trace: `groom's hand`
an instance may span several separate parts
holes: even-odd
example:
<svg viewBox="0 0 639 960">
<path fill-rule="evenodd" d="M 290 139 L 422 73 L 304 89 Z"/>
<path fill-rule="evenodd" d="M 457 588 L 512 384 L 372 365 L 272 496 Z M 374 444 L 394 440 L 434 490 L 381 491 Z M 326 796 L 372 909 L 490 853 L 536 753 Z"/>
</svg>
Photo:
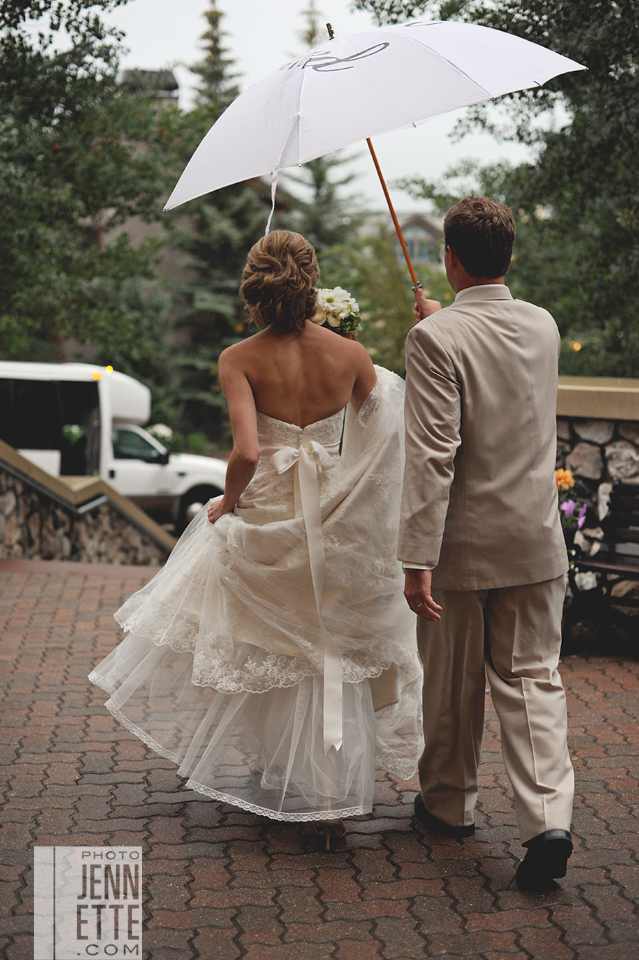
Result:
<svg viewBox="0 0 639 960">
<path fill-rule="evenodd" d="M 431 594 L 432 570 L 405 570 L 405 582 L 404 595 L 411 610 L 419 616 L 427 620 L 435 622 L 440 620 L 442 607 L 435 602 Z"/>
<path fill-rule="evenodd" d="M 441 304 L 438 300 L 427 299 L 422 289 L 418 288 L 415 292 L 415 301 L 414 310 L 416 323 L 430 316 L 437 311 L 443 309 Z"/>
</svg>

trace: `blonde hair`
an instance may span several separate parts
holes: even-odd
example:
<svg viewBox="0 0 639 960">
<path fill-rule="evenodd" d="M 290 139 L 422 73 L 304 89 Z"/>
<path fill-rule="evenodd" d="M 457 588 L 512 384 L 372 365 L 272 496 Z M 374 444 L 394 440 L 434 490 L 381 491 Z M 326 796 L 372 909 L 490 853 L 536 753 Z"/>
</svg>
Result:
<svg viewBox="0 0 639 960">
<path fill-rule="evenodd" d="M 306 322 L 315 315 L 317 296 L 315 286 L 319 278 L 319 269 L 314 249 L 299 233 L 283 230 L 276 230 L 261 238 L 250 250 L 243 273 L 239 293 L 246 305 L 251 320 L 259 327 L 273 326 L 285 332 L 302 332 Z"/>
</svg>

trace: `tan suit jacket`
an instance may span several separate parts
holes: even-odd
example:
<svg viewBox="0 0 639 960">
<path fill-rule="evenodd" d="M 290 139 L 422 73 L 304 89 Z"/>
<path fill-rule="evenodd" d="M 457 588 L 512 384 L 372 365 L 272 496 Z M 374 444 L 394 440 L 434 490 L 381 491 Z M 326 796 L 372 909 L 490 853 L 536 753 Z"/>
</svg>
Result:
<svg viewBox="0 0 639 960">
<path fill-rule="evenodd" d="M 432 584 L 442 590 L 471 591 L 535 583 L 556 578 L 567 571 L 567 555 L 559 519 L 555 478 L 557 368 L 560 337 L 550 313 L 527 302 L 514 300 L 506 285 L 494 284 L 463 289 L 453 304 L 414 326 L 406 343 L 406 453 L 398 557 L 406 563 L 435 567 Z"/>
</svg>

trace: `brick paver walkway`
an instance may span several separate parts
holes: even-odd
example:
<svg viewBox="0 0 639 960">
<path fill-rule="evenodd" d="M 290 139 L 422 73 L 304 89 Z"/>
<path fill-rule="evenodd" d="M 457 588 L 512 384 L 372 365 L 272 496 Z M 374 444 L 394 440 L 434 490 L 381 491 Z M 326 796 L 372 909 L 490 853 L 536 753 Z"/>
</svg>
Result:
<svg viewBox="0 0 639 960">
<path fill-rule="evenodd" d="M 348 823 L 348 835 L 338 850 L 327 855 L 305 826 L 273 823 L 184 791 L 171 763 L 157 757 L 114 721 L 102 705 L 104 694 L 87 684 L 87 671 L 115 645 L 119 634 L 111 615 L 121 600 L 150 577 L 147 569 L 0 561 L 0 615 L 3 708 L 1 757 L 7 781 L 3 793 L 0 916 L 2 956 L 12 960 L 32 959 L 32 846 L 75 844 L 133 844 L 144 846 L 146 911 L 145 954 L 154 960 L 236 960 L 375 960 L 410 960 L 420 957 L 534 958 L 538 960 L 638 960 L 639 926 L 634 899 L 639 892 L 637 816 L 639 812 L 639 663 L 604 657 L 566 660 L 561 669 L 569 692 L 570 744 L 578 780 L 574 824 L 576 851 L 560 890 L 548 895 L 521 894 L 512 881 L 516 862 L 524 853 L 518 843 L 511 795 L 500 754 L 495 714 L 488 702 L 476 838 L 462 842 L 438 838 L 419 827 L 411 816 L 416 785 L 380 774 L 374 814 Z"/>
</svg>

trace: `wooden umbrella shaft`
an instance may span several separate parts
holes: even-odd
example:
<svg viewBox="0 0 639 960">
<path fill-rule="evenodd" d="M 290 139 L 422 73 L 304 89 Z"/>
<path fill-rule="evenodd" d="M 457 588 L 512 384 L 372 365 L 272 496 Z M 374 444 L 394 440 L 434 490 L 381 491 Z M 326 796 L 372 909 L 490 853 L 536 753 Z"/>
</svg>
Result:
<svg viewBox="0 0 639 960">
<path fill-rule="evenodd" d="M 397 217 L 378 161 L 370 138 L 367 138 L 367 143 L 384 192 L 394 226 L 401 246 L 411 278 L 413 282 L 413 289 L 421 288 L 421 284 L 418 280 L 405 242 L 399 222 Z"/>
</svg>

